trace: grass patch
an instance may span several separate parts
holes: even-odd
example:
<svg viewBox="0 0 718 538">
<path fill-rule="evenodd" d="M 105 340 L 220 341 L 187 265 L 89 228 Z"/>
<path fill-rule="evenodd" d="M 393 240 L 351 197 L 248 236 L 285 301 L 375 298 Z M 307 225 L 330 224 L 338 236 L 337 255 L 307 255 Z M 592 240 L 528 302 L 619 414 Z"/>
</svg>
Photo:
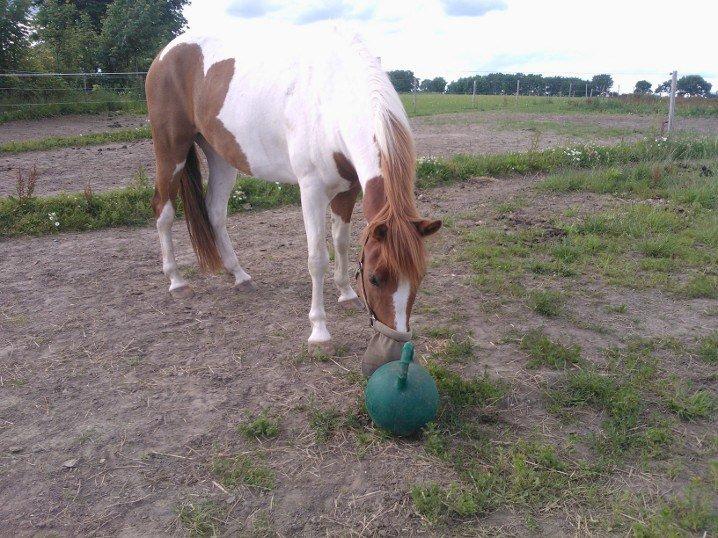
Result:
<svg viewBox="0 0 718 538">
<path fill-rule="evenodd" d="M 641 538 L 668 537 L 692 535 L 701 536 L 710 536 L 718 533 L 718 513 L 710 500 L 715 498 L 715 486 L 712 487 L 695 477 L 683 494 L 663 503 L 657 510 L 644 516 L 643 520 L 634 524 L 631 530 L 634 536 Z"/>
<path fill-rule="evenodd" d="M 520 348 L 528 353 L 530 358 L 527 364 L 527 368 L 538 368 L 542 366 L 546 366 L 556 369 L 563 369 L 571 365 L 575 365 L 581 363 L 581 348 L 577 345 L 572 345 L 567 347 L 558 342 L 554 342 L 540 329 L 536 329 L 526 333 L 521 339 L 520 344 Z"/>
<path fill-rule="evenodd" d="M 673 394 L 667 398 L 667 407 L 683 420 L 690 421 L 701 419 L 707 419 L 711 417 L 716 409 L 717 400 L 711 391 L 703 389 L 691 393 L 686 386 L 678 386 Z"/>
<path fill-rule="evenodd" d="M 413 504 L 417 511 L 432 523 L 443 522 L 447 523 L 452 519 L 471 517 L 489 512 L 501 506 L 510 505 L 534 509 L 550 503 L 553 507 L 574 502 L 592 495 L 591 490 L 597 488 L 596 475 L 587 466 L 566 461 L 561 458 L 554 447 L 545 443 L 520 441 L 515 443 L 492 447 L 489 455 L 476 457 L 476 452 L 458 449 L 450 455 L 450 459 L 462 479 L 460 483 L 453 483 L 446 487 L 433 483 L 413 485 L 410 492 Z"/>
<path fill-rule="evenodd" d="M 670 143 L 642 142 L 636 144 L 571 150 L 553 149 L 548 151 L 484 156 L 456 156 L 450 160 L 420 159 L 417 167 L 418 187 L 424 188 L 461 181 L 477 175 L 501 175 L 551 171 L 562 168 L 582 168 L 606 164 L 625 163 L 662 158 L 701 158 L 718 155 L 718 138 L 676 140 Z M 66 194 L 44 197 L 14 197 L 0 198 L 0 237 L 23 235 L 37 235 L 67 231 L 82 231 L 111 227 L 144 225 L 153 218 L 150 203 L 153 192 L 147 183 L 98 194 Z M 270 208 L 285 204 L 299 203 L 299 191 L 295 185 L 283 185 L 250 178 L 243 178 L 238 180 L 229 202 L 229 212 L 233 213 L 250 209 Z M 706 239 L 711 241 L 712 235 L 708 234 Z M 580 151 L 580 157 L 576 158 L 576 151 Z"/>
<path fill-rule="evenodd" d="M 697 351 L 698 356 L 705 362 L 709 364 L 718 364 L 718 331 L 716 331 L 711 334 L 703 338 L 700 342 Z"/>
<path fill-rule="evenodd" d="M 267 439 L 277 437 L 280 429 L 279 420 L 268 417 L 264 412 L 254 419 L 249 419 L 245 422 L 237 426 L 237 430 L 247 438 L 250 439 Z"/>
<path fill-rule="evenodd" d="M 199 503 L 188 503 L 181 505 L 177 512 L 178 518 L 181 524 L 190 536 L 197 537 L 210 537 L 219 536 L 221 524 L 223 519 L 224 511 L 215 503 L 211 501 L 206 501 Z"/>
<path fill-rule="evenodd" d="M 432 358 L 450 363 L 465 362 L 473 358 L 474 346 L 472 340 L 468 337 L 463 339 L 459 339 L 452 335 L 446 341 L 441 349 L 432 353 Z"/>
<path fill-rule="evenodd" d="M 310 427 L 314 430 L 317 443 L 326 443 L 333 435 L 335 431 L 340 425 L 342 416 L 340 412 L 332 407 L 325 409 L 314 409 L 310 411 L 309 422 Z"/>
<path fill-rule="evenodd" d="M 109 143 L 128 142 L 147 139 L 151 138 L 150 126 L 143 126 L 138 128 L 112 131 L 67 137 L 50 137 L 36 140 L 14 141 L 8 142 L 0 145 L 0 154 L 7 153 L 5 154 L 46 150 L 70 147 L 82 147 Z"/>
<path fill-rule="evenodd" d="M 546 114 L 553 113 L 598 114 L 657 114 L 664 115 L 668 109 L 667 98 L 628 95 L 619 97 L 586 99 L 582 97 L 534 96 L 519 95 L 518 99 L 504 95 L 478 95 L 474 98 L 470 95 L 421 92 L 415 94 L 401 94 L 400 97 L 409 116 L 421 116 L 472 111 L 499 111 L 504 110 L 527 113 Z M 677 99 L 676 113 L 681 116 L 695 117 L 718 116 L 718 106 L 713 100 L 700 98 L 688 99 Z M 596 128 L 588 125 L 587 129 Z"/>
<path fill-rule="evenodd" d="M 229 489 L 232 489 L 241 484 L 265 490 L 273 490 L 276 484 L 276 476 L 273 470 L 257 461 L 257 457 L 242 454 L 231 457 L 219 456 L 215 457 L 212 463 L 212 472 L 223 486 Z"/>
<path fill-rule="evenodd" d="M 564 294 L 553 290 L 535 290 L 530 292 L 527 299 L 527 303 L 530 309 L 543 316 L 551 318 L 559 316 L 562 310 L 564 302 Z"/>
</svg>

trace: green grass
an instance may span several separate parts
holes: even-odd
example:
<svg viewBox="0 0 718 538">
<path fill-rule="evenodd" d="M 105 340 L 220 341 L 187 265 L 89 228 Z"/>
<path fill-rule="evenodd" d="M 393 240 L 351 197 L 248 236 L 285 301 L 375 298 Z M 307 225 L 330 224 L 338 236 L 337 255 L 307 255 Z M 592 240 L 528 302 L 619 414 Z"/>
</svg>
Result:
<svg viewBox="0 0 718 538">
<path fill-rule="evenodd" d="M 552 341 L 541 329 L 535 329 L 524 334 L 520 341 L 520 348 L 528 353 L 530 358 L 527 364 L 527 368 L 538 368 L 542 366 L 546 366 L 555 369 L 564 369 L 569 366 L 581 363 L 581 348 L 577 345 L 572 345 L 567 347 L 560 343 Z"/>
<path fill-rule="evenodd" d="M 668 408 L 675 413 L 683 420 L 690 421 L 710 418 L 713 414 L 718 404 L 718 400 L 712 392 L 704 389 L 692 392 L 686 386 L 677 386 L 673 394 L 668 397 L 667 402 Z"/>
<path fill-rule="evenodd" d="M 217 456 L 213 459 L 212 466 L 212 473 L 225 488 L 232 489 L 241 484 L 264 490 L 273 490 L 276 484 L 276 476 L 274 471 L 270 468 L 263 464 L 258 462 L 258 457 L 255 455 L 248 455 L 240 454 L 232 457 L 222 456 Z"/>
<path fill-rule="evenodd" d="M 279 420 L 269 417 L 264 412 L 254 419 L 250 418 L 245 422 L 238 425 L 236 429 L 248 439 L 270 439 L 278 436 L 280 428 Z"/>
<path fill-rule="evenodd" d="M 465 362 L 473 358 L 474 349 L 474 345 L 472 341 L 469 337 L 460 340 L 453 335 L 451 335 L 440 349 L 436 351 L 432 354 L 432 358 L 450 363 Z"/>
<path fill-rule="evenodd" d="M 189 536 L 196 537 L 210 537 L 219 536 L 224 510 L 211 500 L 199 503 L 187 503 L 180 506 L 177 512 L 179 521 L 185 529 Z"/>
<path fill-rule="evenodd" d="M 314 430 L 316 443 L 326 443 L 333 435 L 336 430 L 341 424 L 342 415 L 339 411 L 333 408 L 321 409 L 317 408 L 310 411 L 309 422 L 310 427 Z"/>
<path fill-rule="evenodd" d="M 697 351 L 698 356 L 705 362 L 709 364 L 718 364 L 718 331 L 714 331 L 713 333 L 701 339 Z"/>
<path fill-rule="evenodd" d="M 471 111 L 499 111 L 503 110 L 520 112 L 544 114 L 551 113 L 576 113 L 647 114 L 666 114 L 668 109 L 667 98 L 625 96 L 618 98 L 598 98 L 519 96 L 518 105 L 514 96 L 488 95 L 478 95 L 472 105 L 472 95 L 425 93 L 418 93 L 414 96 L 410 94 L 401 94 L 401 98 L 409 116 L 420 116 Z M 677 99 L 677 115 L 692 117 L 718 116 L 718 104 L 711 100 L 699 99 Z M 415 96 L 417 107 L 413 106 Z"/>
<path fill-rule="evenodd" d="M 659 198 L 671 200 L 677 203 L 713 209 L 718 208 L 718 184 L 706 169 L 718 174 L 718 160 L 712 159 L 709 151 L 704 162 L 693 158 L 694 162 L 665 162 L 658 159 L 654 162 L 639 163 L 629 167 L 612 166 L 583 171 L 564 171 L 552 174 L 540 182 L 539 189 L 555 192 L 572 192 L 581 191 L 628 196 L 644 199 L 652 199 Z"/>
<path fill-rule="evenodd" d="M 548 150 L 544 152 L 490 156 L 457 156 L 449 160 L 420 160 L 418 167 L 418 185 L 423 188 L 464 180 L 477 175 L 502 175 L 554 170 L 565 167 L 587 167 L 608 163 L 622 163 L 659 158 L 704 158 L 709 155 L 718 155 L 718 139 L 678 140 L 672 143 L 644 142 L 607 148 L 584 148 L 579 158 L 565 150 Z M 111 227 L 144 225 L 153 218 L 150 206 L 152 191 L 147 182 L 122 189 L 96 194 L 88 198 L 80 194 L 63 194 L 54 196 L 23 198 L 14 197 L 0 198 L 0 237 L 23 235 L 38 235 L 67 231 L 81 231 Z M 289 203 L 296 204 L 299 200 L 298 187 L 290 185 L 282 185 L 250 178 L 239 179 L 229 202 L 229 213 L 244 211 L 248 206 L 254 209 L 275 207 Z M 58 218 L 50 219 L 52 213 Z"/>
<path fill-rule="evenodd" d="M 4 154 L 45 150 L 69 147 L 79 147 L 118 142 L 127 142 L 152 138 L 149 126 L 144 126 L 138 128 L 91 134 L 66 137 L 50 137 L 42 139 L 21 141 L 12 141 L 0 145 L 0 155 Z"/>
<path fill-rule="evenodd" d="M 631 530 L 633 535 L 639 538 L 654 538 L 688 536 L 715 536 L 718 532 L 718 514 L 710 499 L 715 499 L 716 487 L 707 484 L 698 478 L 694 478 L 682 495 L 676 496 L 663 504 L 656 510 L 643 515 L 643 519 L 635 523 Z"/>
<path fill-rule="evenodd" d="M 562 311 L 564 300 L 564 295 L 560 292 L 553 290 L 533 290 L 528 294 L 527 303 L 530 309 L 543 316 L 551 318 L 559 316 Z"/>
<path fill-rule="evenodd" d="M 65 92 L 55 92 L 47 98 L 34 100 L 34 104 L 25 104 L 29 100 L 24 97 L 20 100 L 4 99 L 0 101 L 0 124 L 14 120 L 37 119 L 72 114 L 94 114 L 117 111 L 132 114 L 147 114 L 147 107 L 139 92 L 135 93 L 119 94 L 108 89 L 96 88 L 91 92 L 86 93 L 68 88 Z"/>
</svg>

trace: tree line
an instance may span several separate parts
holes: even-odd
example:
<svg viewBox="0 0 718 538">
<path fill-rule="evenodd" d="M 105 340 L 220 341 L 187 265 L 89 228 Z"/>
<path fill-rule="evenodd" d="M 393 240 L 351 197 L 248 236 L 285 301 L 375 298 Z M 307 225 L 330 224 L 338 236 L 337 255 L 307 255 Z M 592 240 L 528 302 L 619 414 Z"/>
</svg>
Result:
<svg viewBox="0 0 718 538">
<path fill-rule="evenodd" d="M 0 72 L 52 72 L 143 71 L 148 68 L 158 50 L 182 30 L 187 25 L 181 10 L 190 0 L 0 0 Z"/>
<path fill-rule="evenodd" d="M 473 94 L 475 85 L 477 95 L 516 94 L 517 88 L 521 95 L 570 96 L 598 96 L 617 95 L 612 89 L 614 81 L 610 74 L 598 74 L 589 79 L 582 79 L 577 77 L 551 76 L 518 73 L 514 74 L 494 73 L 460 78 L 447 84 L 442 77 L 419 80 L 411 70 L 395 70 L 387 73 L 397 92 L 423 91 L 456 94 Z M 677 85 L 678 95 L 708 97 L 716 95 L 710 93 L 712 85 L 699 75 L 689 75 L 679 78 Z M 653 90 L 650 82 L 643 80 L 637 82 L 633 93 L 643 95 L 668 93 L 670 89 L 670 80 L 659 85 Z"/>
</svg>

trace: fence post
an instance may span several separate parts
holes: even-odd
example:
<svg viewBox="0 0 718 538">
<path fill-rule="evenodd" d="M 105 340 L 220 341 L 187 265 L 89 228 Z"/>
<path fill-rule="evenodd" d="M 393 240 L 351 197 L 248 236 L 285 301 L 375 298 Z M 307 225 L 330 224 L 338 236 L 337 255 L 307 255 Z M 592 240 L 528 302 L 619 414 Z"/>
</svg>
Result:
<svg viewBox="0 0 718 538">
<path fill-rule="evenodd" d="M 474 106 L 475 106 L 476 94 L 476 89 L 477 83 L 475 78 L 473 81 L 472 104 Z"/>
<path fill-rule="evenodd" d="M 667 132 L 669 136 L 672 131 L 674 123 L 675 117 L 675 100 L 676 96 L 677 76 L 677 71 L 674 70 L 672 73 L 670 93 L 669 104 L 669 108 L 668 121 Z"/>
<path fill-rule="evenodd" d="M 587 100 L 589 96 L 588 91 L 588 83 L 586 83 L 585 92 L 585 96 Z"/>
<path fill-rule="evenodd" d="M 568 95 L 569 99 L 572 95 L 572 82 L 570 82 Z"/>
<path fill-rule="evenodd" d="M 416 113 L 416 94 L 418 83 L 417 85 L 418 80 L 414 79 L 412 89 L 413 112 L 415 115 Z"/>
<path fill-rule="evenodd" d="M 520 79 L 517 78 L 516 93 L 516 104 L 518 107 L 519 99 L 520 83 Z"/>
</svg>

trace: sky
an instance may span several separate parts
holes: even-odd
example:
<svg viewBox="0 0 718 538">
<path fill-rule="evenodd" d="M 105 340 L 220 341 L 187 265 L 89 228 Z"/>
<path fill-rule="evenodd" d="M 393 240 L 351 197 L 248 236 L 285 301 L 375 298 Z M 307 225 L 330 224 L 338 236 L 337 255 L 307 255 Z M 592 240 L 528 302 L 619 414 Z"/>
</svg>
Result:
<svg viewBox="0 0 718 538">
<path fill-rule="evenodd" d="M 614 91 L 630 92 L 637 80 L 645 79 L 656 85 L 669 78 L 672 70 L 678 70 L 679 75 L 700 74 L 713 84 L 713 91 L 718 90 L 718 40 L 715 33 L 715 22 L 718 18 L 718 3 L 713 0 L 685 0 L 681 3 L 655 0 L 603 0 L 591 3 L 578 0 L 418 0 L 411 1 L 337 0 L 194 0 L 184 11 L 190 30 L 221 35 L 244 31 L 255 32 L 292 26 L 340 26 L 359 33 L 387 70 L 410 69 L 421 79 L 442 76 L 449 81 L 478 72 L 532 73 L 548 75 L 568 75 L 589 78 L 595 74 L 608 73 L 614 75 Z"/>
</svg>

